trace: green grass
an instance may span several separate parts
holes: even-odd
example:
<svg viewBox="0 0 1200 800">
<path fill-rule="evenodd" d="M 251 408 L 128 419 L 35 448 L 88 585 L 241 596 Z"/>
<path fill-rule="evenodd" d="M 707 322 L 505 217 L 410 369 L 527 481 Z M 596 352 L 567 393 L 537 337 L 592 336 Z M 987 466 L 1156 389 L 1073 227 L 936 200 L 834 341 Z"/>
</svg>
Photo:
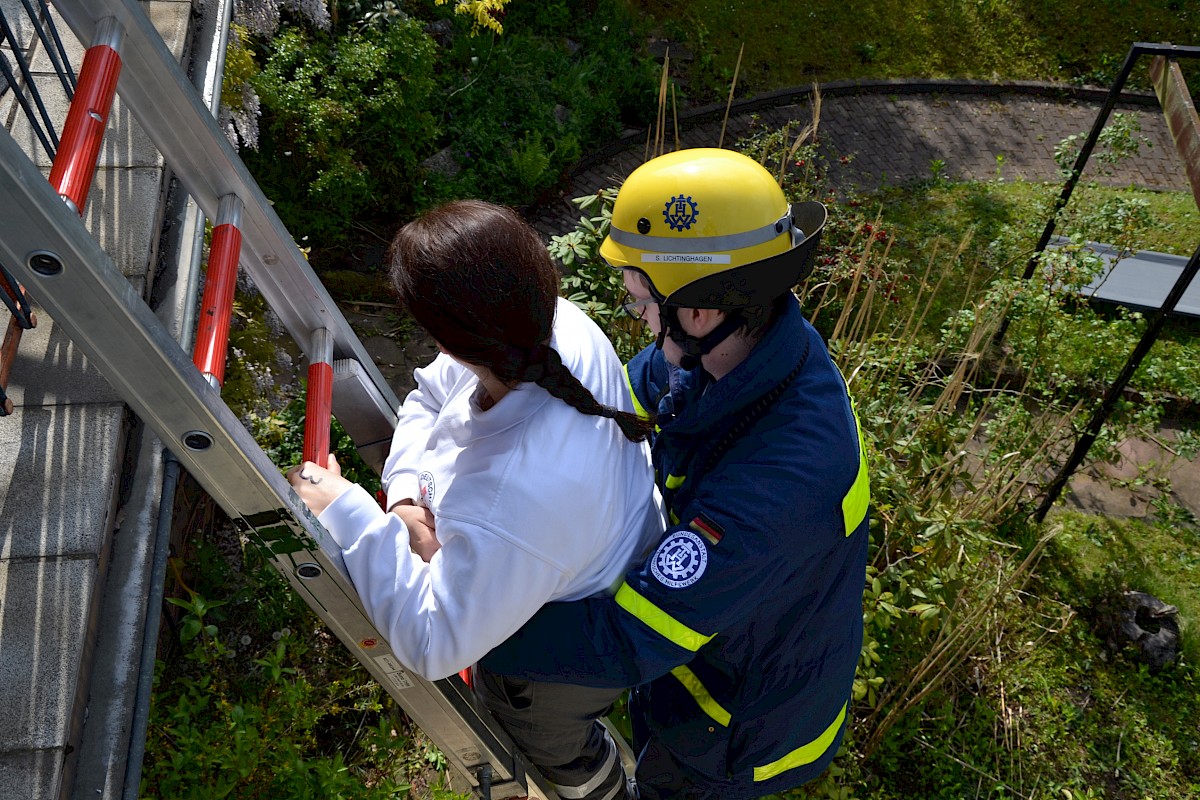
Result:
<svg viewBox="0 0 1200 800">
<path fill-rule="evenodd" d="M 1049 207 L 1061 190 L 1060 184 L 1022 181 L 1021 180 L 938 184 L 890 189 L 882 192 L 868 208 L 881 211 L 885 224 L 900 225 L 914 238 L 940 235 L 950 238 L 958 237 L 969 228 L 975 228 L 975 250 L 980 251 L 998 236 L 1012 233 L 1019 237 L 1017 243 L 1031 249 L 1036 243 L 1048 218 Z M 1138 231 L 1140 247 L 1189 257 L 1200 242 L 1200 213 L 1192 196 L 1184 192 L 1159 192 L 1130 188 L 1114 188 L 1091 184 L 1080 184 L 1075 191 L 1066 211 L 1096 207 L 1116 198 L 1136 198 L 1151 205 L 1153 224 Z"/>
<path fill-rule="evenodd" d="M 1200 568 L 1200 528 L 1187 512 L 1166 506 L 1145 521 L 1108 519 L 1074 512 L 1059 512 L 1047 523 L 1059 532 L 1030 585 L 1007 593 L 986 625 L 985 645 L 975 650 L 945 683 L 893 729 L 878 750 L 841 783 L 863 800 L 958 800 L 962 798 L 1147 798 L 1185 800 L 1200 791 L 1200 677 L 1195 622 L 1200 619 L 1200 597 L 1193 591 Z M 1123 589 L 1143 590 L 1179 607 L 1183 658 L 1155 675 L 1136 659 L 1131 649 L 1110 646 L 1102 610 Z M 979 563 L 974 580 L 987 584 L 987 564 Z M 813 788 L 792 793 L 796 797 L 827 797 Z"/>
<path fill-rule="evenodd" d="M 628 4 L 647 18 L 657 33 L 692 50 L 691 62 L 674 62 L 690 79 L 689 92 L 704 103 L 726 96 L 741 45 L 746 44 L 739 77 L 739 92 L 749 94 L 816 81 L 907 77 L 1060 81 L 1106 85 L 1112 81 L 1133 41 L 1168 42 L 1181 45 L 1199 45 L 1200 7 L 1190 0 L 1151 2 L 1131 0 L 1096 0 L 1082 3 L 1063 0 L 879 0 L 849 3 L 842 0 L 816 0 L 802 4 L 782 4 L 765 0 L 698 0 L 684 4 L 663 0 Z M 1144 87 L 1144 62 L 1136 76 Z"/>
<path fill-rule="evenodd" d="M 1197 732 L 1194 722 L 1199 712 L 1195 668 L 1177 668 L 1155 676 L 1121 656 L 1110 656 L 1087 622 L 1052 602 L 1027 596 L 1023 612 L 1011 613 L 1003 622 L 1008 639 L 966 667 L 963 681 L 935 698 L 894 735 L 874 763 L 880 771 L 865 782 L 877 787 L 863 795 L 880 800 L 904 798 L 1022 797 L 1039 798 L 1189 798 L 1197 791 Z"/>
<path fill-rule="evenodd" d="M 1048 318 L 1036 310 L 1053 298 L 1041 296 L 1020 280 L 1044 227 L 1059 189 L 1058 185 L 1002 180 L 957 183 L 929 180 L 835 201 L 811 286 L 851 285 L 858 271 L 871 276 L 879 291 L 868 299 L 871 320 L 867 328 L 894 341 L 905 338 L 933 353 L 951 356 L 966 342 L 946 335 L 949 326 L 961 331 L 981 314 L 994 314 L 997 304 L 1012 301 L 1005 349 L 992 348 L 983 355 L 992 368 L 1005 370 L 1008 383 L 1026 376 L 1044 387 L 1058 386 L 1069 405 L 1092 394 L 1098 397 L 1117 376 L 1146 329 L 1150 314 L 1102 303 L 1069 302 L 1069 295 L 1058 294 L 1052 299 L 1063 307 Z M 1081 184 L 1056 229 L 1078 242 L 1096 241 L 1189 256 L 1197 244 L 1200 216 L 1190 195 L 1105 187 Z M 1154 400 L 1200 401 L 1200 378 L 1193 366 L 1200 357 L 1200 327 L 1193 318 L 1170 318 L 1129 386 Z M 834 326 L 843 306 L 838 301 L 817 314 L 816 324 L 825 336 L 837 338 Z M 905 331 L 910 321 L 919 321 L 919 331 Z M 817 298 L 809 297 L 805 302 L 811 313 Z M 1085 409 L 1095 405 L 1085 398 Z"/>
</svg>

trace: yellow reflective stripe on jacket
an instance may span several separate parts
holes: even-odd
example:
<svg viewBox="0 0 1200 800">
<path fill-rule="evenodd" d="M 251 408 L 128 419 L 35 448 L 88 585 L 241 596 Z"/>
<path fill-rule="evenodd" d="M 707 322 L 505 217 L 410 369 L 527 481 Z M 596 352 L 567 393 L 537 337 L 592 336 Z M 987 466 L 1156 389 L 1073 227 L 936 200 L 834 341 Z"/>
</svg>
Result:
<svg viewBox="0 0 1200 800">
<path fill-rule="evenodd" d="M 681 665 L 671 670 L 671 674 L 677 678 L 692 696 L 703 711 L 714 720 L 723 726 L 728 727 L 731 720 L 731 714 L 715 701 L 696 675 L 686 666 Z"/>
<path fill-rule="evenodd" d="M 623 369 L 626 384 L 629 392 L 636 415 L 642 419 L 649 419 L 651 414 L 643 407 L 633 389 L 631 379 L 628 370 L 628 365 L 626 364 Z"/>
<path fill-rule="evenodd" d="M 695 631 L 676 620 L 639 594 L 626 583 L 622 583 L 615 596 L 617 604 L 659 634 L 673 643 L 690 651 L 694 652 L 713 638 L 715 634 L 706 636 Z"/>
<path fill-rule="evenodd" d="M 686 475 L 682 476 L 667 475 L 665 482 L 665 489 L 675 489 L 680 487 L 686 480 Z"/>
<path fill-rule="evenodd" d="M 845 718 L 848 704 L 844 704 L 838 715 L 831 725 L 815 740 L 792 751 L 781 758 L 769 764 L 754 768 L 754 781 L 765 781 L 785 771 L 812 763 L 817 760 L 828 750 L 835 738 Z"/>
<path fill-rule="evenodd" d="M 870 497 L 869 482 L 867 467 L 867 456 L 861 428 L 853 401 L 851 400 L 852 411 L 858 436 L 859 454 L 859 464 L 857 476 L 852 486 L 843 499 L 842 506 L 846 537 L 850 536 L 867 515 Z"/>
</svg>

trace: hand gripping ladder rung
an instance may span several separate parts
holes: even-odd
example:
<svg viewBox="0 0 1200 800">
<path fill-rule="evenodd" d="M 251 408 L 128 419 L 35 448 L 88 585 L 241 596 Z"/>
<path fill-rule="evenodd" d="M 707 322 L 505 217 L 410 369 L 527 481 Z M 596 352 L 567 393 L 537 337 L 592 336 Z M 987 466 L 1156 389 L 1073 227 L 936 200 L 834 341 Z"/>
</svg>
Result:
<svg viewBox="0 0 1200 800">
<path fill-rule="evenodd" d="M 95 135 L 108 111 L 112 84 L 203 212 L 225 230 L 218 241 L 217 269 L 234 276 L 240 264 L 308 358 L 320 390 L 310 401 L 310 412 L 323 416 L 306 447 L 306 457 L 327 452 L 329 409 L 338 416 L 368 462 L 379 469 L 386 454 L 398 401 L 246 169 L 136 0 L 58 0 L 55 7 L 80 41 L 94 42 L 88 53 L 99 76 L 95 95 L 82 74 L 79 131 L 80 163 L 70 162 L 52 187 L 7 134 L 0 134 L 0 196 L 6 197 L 6 213 L 0 216 L 0 257 L 143 420 L 175 452 L 192 475 L 264 553 L 337 636 L 446 755 L 450 764 L 477 790 L 486 772 L 492 798 L 525 795 L 552 800 L 556 793 L 539 775 L 526 769 L 521 754 L 457 676 L 429 683 L 405 669 L 363 610 L 337 547 L 221 399 L 217 387 L 223 374 L 224 344 L 197 341 L 196 353 L 188 356 L 87 231 L 77 212 L 84 205 L 99 143 Z M 213 317 L 226 314 L 228 287 L 216 286 L 210 258 Z M 226 324 L 215 318 L 210 340 L 222 338 Z"/>
</svg>

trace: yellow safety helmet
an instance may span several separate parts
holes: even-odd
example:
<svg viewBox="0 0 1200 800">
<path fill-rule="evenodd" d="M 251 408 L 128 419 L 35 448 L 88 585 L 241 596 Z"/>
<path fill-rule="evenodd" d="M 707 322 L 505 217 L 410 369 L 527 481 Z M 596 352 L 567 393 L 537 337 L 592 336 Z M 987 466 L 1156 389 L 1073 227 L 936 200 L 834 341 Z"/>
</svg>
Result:
<svg viewBox="0 0 1200 800">
<path fill-rule="evenodd" d="M 811 269 L 813 252 L 826 218 L 824 205 L 811 201 L 789 205 L 775 178 L 756 161 L 733 151 L 714 148 L 698 148 L 673 152 L 650 160 L 631 173 L 617 193 L 609 234 L 600 247 L 600 255 L 614 268 L 637 270 L 646 276 L 657 299 L 666 306 L 730 310 L 767 303 L 794 287 Z"/>
</svg>

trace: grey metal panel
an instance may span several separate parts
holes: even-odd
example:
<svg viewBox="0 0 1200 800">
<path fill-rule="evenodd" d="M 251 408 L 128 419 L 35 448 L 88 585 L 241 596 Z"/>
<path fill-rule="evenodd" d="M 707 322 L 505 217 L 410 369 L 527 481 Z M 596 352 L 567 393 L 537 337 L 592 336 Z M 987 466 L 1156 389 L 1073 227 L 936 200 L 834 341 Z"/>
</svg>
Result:
<svg viewBox="0 0 1200 800">
<path fill-rule="evenodd" d="M 1105 260 L 1107 266 L 1105 272 L 1085 288 L 1081 293 L 1095 299 L 1146 309 L 1159 309 L 1189 261 L 1186 257 L 1145 250 L 1128 253 L 1121 257 L 1117 249 L 1109 245 L 1089 242 L 1087 246 Z M 1193 283 L 1184 293 L 1174 310 L 1177 315 L 1200 316 L 1200 285 Z"/>
<path fill-rule="evenodd" d="M 397 407 L 388 405 L 388 399 L 376 392 L 367 375 L 358 362 L 346 359 L 334 361 L 333 413 L 354 442 L 361 457 L 378 472 L 382 473 L 383 465 L 390 450 L 391 438 L 397 422 Z"/>
</svg>

